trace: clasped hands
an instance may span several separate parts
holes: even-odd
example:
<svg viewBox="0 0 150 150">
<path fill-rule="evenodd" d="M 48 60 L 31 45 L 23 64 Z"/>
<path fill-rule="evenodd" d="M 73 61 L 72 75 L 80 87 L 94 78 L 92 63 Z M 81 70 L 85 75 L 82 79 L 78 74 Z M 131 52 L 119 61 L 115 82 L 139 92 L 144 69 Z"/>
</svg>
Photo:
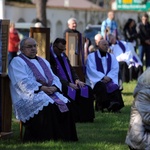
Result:
<svg viewBox="0 0 150 150">
<path fill-rule="evenodd" d="M 50 95 L 56 92 L 57 90 L 58 89 L 54 86 L 49 86 L 51 87 L 45 86 L 43 86 L 39 89 L 42 91 L 43 91 L 48 95 Z"/>
<path fill-rule="evenodd" d="M 107 83 L 111 81 L 111 78 L 107 76 L 103 77 L 103 79 L 101 80 L 102 81 L 100 82 Z"/>
<path fill-rule="evenodd" d="M 80 88 L 85 86 L 85 83 L 79 80 L 76 80 L 74 85 L 74 83 L 69 83 L 69 86 L 73 88 L 74 89 L 79 89 L 80 86 Z"/>
</svg>

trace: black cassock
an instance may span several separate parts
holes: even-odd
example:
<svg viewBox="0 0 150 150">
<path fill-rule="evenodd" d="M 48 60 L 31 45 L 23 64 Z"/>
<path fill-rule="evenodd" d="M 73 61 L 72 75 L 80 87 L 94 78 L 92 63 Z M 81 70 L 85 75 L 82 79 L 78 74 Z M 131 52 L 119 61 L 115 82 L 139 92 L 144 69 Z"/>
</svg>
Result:
<svg viewBox="0 0 150 150">
<path fill-rule="evenodd" d="M 24 123 L 23 124 L 23 125 L 25 128 L 23 139 L 23 142 L 36 142 L 48 140 L 52 140 L 57 141 L 55 140 L 68 141 L 78 141 L 76 129 L 74 120 L 72 114 L 71 108 L 70 105 L 72 104 L 68 103 L 67 104 L 69 111 L 61 113 L 56 104 L 52 104 L 50 103 L 49 105 L 44 107 L 42 111 L 41 111 L 36 115 L 32 118 Z"/>
</svg>

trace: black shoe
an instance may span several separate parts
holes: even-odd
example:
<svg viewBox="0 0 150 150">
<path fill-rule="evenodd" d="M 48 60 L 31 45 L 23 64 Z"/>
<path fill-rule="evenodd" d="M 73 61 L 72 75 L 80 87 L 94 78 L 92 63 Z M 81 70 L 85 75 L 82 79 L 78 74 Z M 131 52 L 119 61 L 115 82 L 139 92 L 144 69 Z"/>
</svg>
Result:
<svg viewBox="0 0 150 150">
<path fill-rule="evenodd" d="M 109 113 L 110 111 L 114 112 L 119 110 L 119 103 L 117 102 L 111 102 L 109 107 L 108 108 Z"/>
</svg>

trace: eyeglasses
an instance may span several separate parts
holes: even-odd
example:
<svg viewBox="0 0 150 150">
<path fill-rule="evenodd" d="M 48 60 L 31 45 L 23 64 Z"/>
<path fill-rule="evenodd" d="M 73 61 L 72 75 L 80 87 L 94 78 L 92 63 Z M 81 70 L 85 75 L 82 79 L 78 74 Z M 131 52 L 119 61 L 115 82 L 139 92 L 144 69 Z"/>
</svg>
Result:
<svg viewBox="0 0 150 150">
<path fill-rule="evenodd" d="M 32 44 L 34 45 L 29 45 L 23 46 L 26 48 L 35 48 L 39 45 L 35 44 Z"/>
<path fill-rule="evenodd" d="M 59 48 L 59 47 L 55 45 L 55 46 L 58 50 L 63 51 L 67 49 L 65 48 Z"/>
</svg>

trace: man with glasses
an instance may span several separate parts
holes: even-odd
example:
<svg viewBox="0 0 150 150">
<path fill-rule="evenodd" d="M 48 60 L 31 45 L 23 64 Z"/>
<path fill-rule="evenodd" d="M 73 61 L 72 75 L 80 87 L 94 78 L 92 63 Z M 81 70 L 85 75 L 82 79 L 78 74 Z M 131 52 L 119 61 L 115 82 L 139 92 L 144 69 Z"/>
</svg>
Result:
<svg viewBox="0 0 150 150">
<path fill-rule="evenodd" d="M 94 118 L 93 98 L 92 89 L 79 79 L 79 78 L 73 67 L 72 67 L 68 58 L 65 53 L 66 47 L 66 40 L 61 38 L 57 38 L 54 42 L 50 50 L 50 61 L 52 68 L 53 72 L 59 77 L 62 84 L 62 87 L 63 93 L 66 97 L 70 99 L 72 105 L 73 110 L 74 118 L 76 122 L 93 122 Z"/>
<path fill-rule="evenodd" d="M 105 108 L 110 112 L 120 112 L 120 110 L 124 105 L 122 98 L 121 93 L 119 89 L 118 83 L 118 79 L 119 65 L 114 55 L 110 53 L 108 53 L 108 50 L 109 46 L 107 41 L 103 39 L 99 42 L 98 47 L 98 49 L 94 52 L 89 54 L 87 59 L 86 68 L 86 78 L 87 82 L 91 87 L 93 90 L 96 97 L 96 103 L 95 107 L 97 111 L 101 110 L 103 112 Z"/>
<path fill-rule="evenodd" d="M 15 113 L 17 119 L 22 121 L 25 128 L 23 140 L 25 142 L 31 141 L 34 142 L 49 140 L 77 141 L 77 136 L 76 132 L 75 123 L 72 117 L 72 113 L 70 110 L 70 104 L 68 99 L 61 94 L 62 90 L 61 89 L 62 85 L 58 77 L 54 75 L 51 69 L 48 61 L 38 56 L 36 56 L 37 52 L 37 45 L 36 41 L 32 38 L 26 37 L 28 38 L 23 39 L 20 44 L 20 48 L 21 54 L 13 59 L 9 65 L 8 74 L 11 81 L 10 87 L 11 91 L 12 100 Z"/>
</svg>

